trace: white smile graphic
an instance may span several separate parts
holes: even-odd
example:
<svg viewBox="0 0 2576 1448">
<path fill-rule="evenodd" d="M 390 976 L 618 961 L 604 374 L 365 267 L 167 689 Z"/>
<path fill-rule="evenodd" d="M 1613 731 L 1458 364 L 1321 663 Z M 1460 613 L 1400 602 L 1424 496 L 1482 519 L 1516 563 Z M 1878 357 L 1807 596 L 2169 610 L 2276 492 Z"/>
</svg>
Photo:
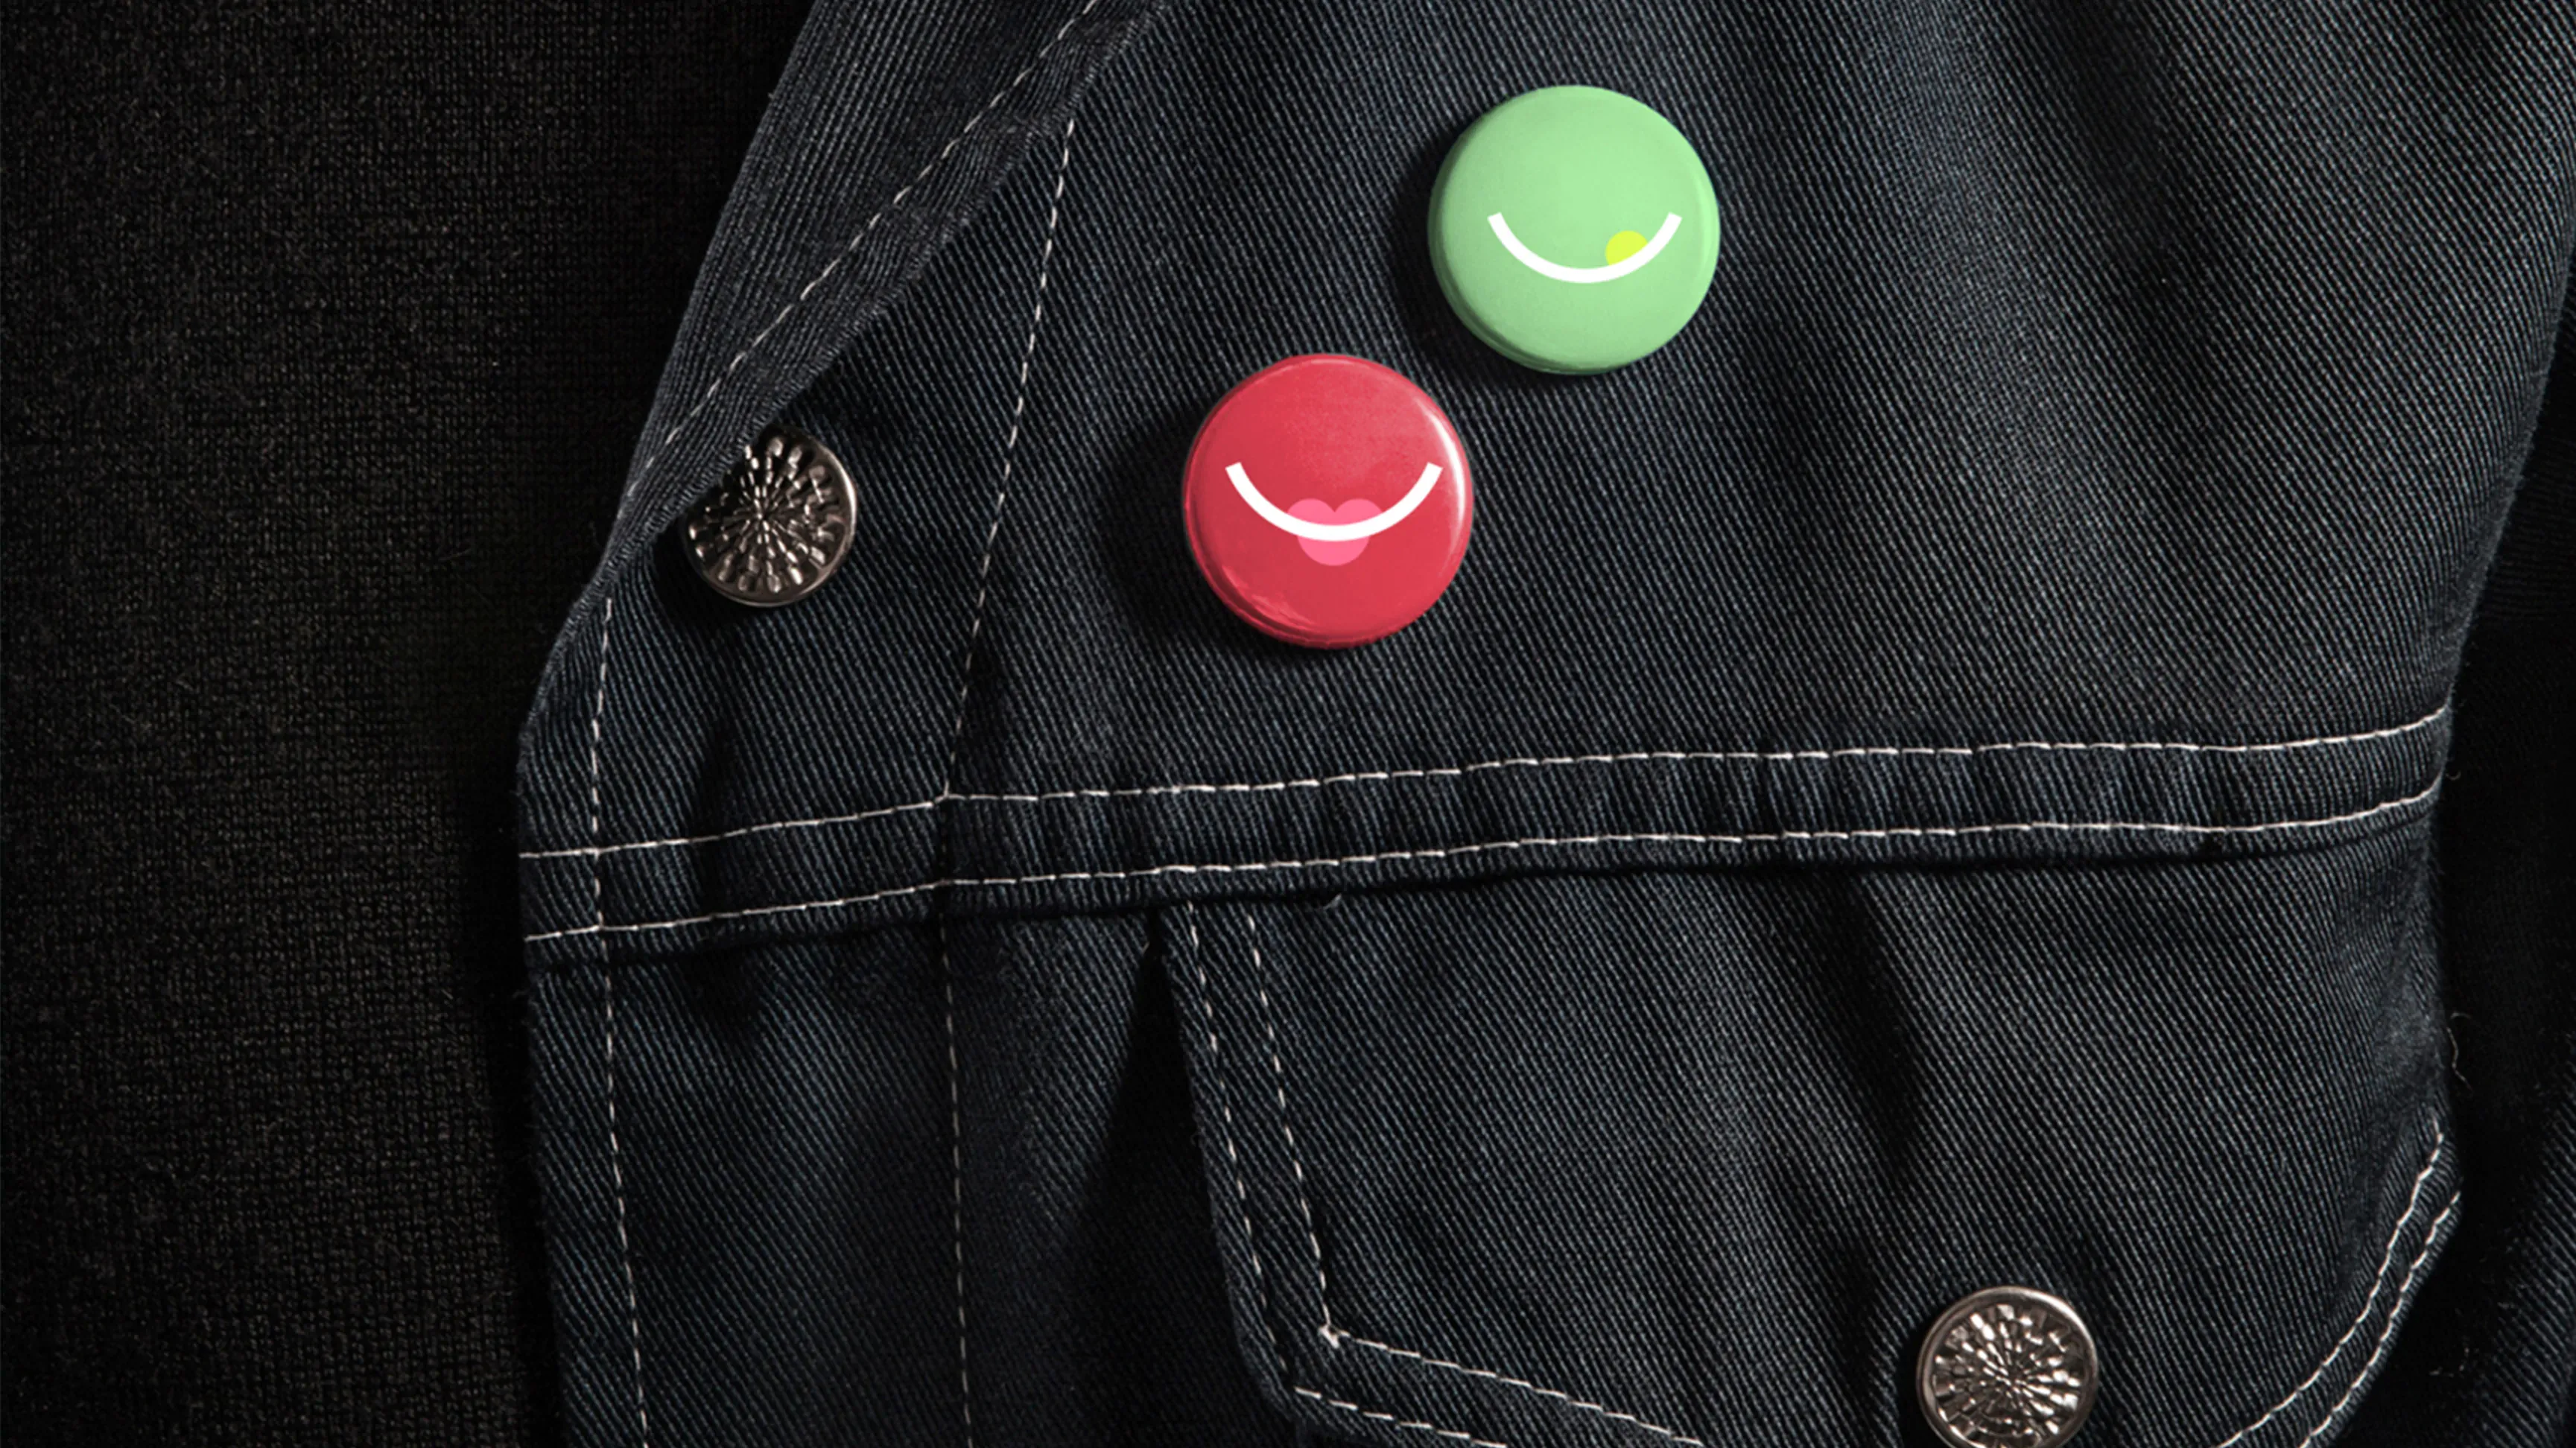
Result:
<svg viewBox="0 0 2576 1448">
<path fill-rule="evenodd" d="M 1557 280 L 1581 284 L 1605 282 L 1627 276 L 1651 262 L 1676 235 L 1682 220 L 1677 214 L 1668 213 L 1657 232 L 1640 250 L 1617 262 L 1602 266 L 1583 268 L 1565 266 L 1540 256 L 1516 237 L 1500 212 L 1488 216 L 1489 225 L 1502 244 L 1515 258 L 1534 271 Z"/>
<path fill-rule="evenodd" d="M 1427 464 L 1415 484 L 1391 509 L 1361 521 L 1349 523 L 1321 523 L 1299 518 L 1277 507 L 1256 488 L 1240 463 L 1227 465 L 1225 473 L 1246 504 L 1271 525 L 1300 538 L 1318 543 L 1344 543 L 1368 539 L 1397 525 L 1420 507 L 1435 487 L 1443 471 L 1438 464 Z"/>
</svg>

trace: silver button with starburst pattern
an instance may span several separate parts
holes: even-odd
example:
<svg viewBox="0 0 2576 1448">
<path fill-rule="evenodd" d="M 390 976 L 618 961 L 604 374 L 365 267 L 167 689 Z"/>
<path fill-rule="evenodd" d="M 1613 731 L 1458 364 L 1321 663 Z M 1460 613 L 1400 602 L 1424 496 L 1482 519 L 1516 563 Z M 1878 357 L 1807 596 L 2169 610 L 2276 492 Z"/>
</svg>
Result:
<svg viewBox="0 0 2576 1448">
<path fill-rule="evenodd" d="M 1928 1424 L 1949 1448 L 2057 1448 L 2076 1433 L 2091 1410 L 2099 1384 L 2099 1362 L 2091 1334 L 2070 1303 L 2049 1294 L 2021 1287 L 1994 1287 L 1972 1293 L 1950 1306 L 1926 1333 L 1916 1367 L 1918 1402 Z"/>
<path fill-rule="evenodd" d="M 837 569 L 849 551 L 855 532 L 856 496 L 852 478 L 836 456 L 815 439 L 785 427 L 772 427 L 735 462 L 718 486 L 689 511 L 683 539 L 695 571 L 716 591 L 741 603 L 767 607 L 788 604 L 812 594 Z"/>
</svg>

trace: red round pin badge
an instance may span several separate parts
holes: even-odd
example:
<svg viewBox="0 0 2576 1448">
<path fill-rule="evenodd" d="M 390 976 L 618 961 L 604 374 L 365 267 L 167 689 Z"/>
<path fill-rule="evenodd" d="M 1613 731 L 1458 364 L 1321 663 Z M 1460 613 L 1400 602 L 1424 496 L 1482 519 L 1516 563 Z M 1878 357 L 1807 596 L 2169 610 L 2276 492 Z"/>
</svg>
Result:
<svg viewBox="0 0 2576 1448">
<path fill-rule="evenodd" d="M 1457 431 L 1433 399 L 1396 371 L 1360 358 L 1318 353 L 1285 359 L 1243 380 L 1218 401 L 1200 427 L 1185 470 L 1184 511 L 1192 552 L 1203 575 L 1228 608 L 1260 631 L 1290 643 L 1319 648 L 1353 647 L 1386 637 L 1423 615 L 1446 589 L 1463 559 L 1472 521 L 1472 482 Z"/>
</svg>

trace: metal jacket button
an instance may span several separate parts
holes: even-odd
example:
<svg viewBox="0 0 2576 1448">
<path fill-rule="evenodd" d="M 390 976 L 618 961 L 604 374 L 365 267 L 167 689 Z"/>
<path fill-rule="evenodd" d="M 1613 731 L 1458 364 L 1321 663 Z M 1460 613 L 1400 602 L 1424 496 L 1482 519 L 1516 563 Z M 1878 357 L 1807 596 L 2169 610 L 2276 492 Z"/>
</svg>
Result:
<svg viewBox="0 0 2576 1448">
<path fill-rule="evenodd" d="M 716 592 L 741 603 L 765 607 L 788 604 L 812 594 L 839 567 L 854 538 L 856 499 L 852 478 L 835 455 L 815 439 L 785 427 L 772 427 L 733 464 L 717 487 L 690 510 L 685 523 L 685 546 L 695 570 Z"/>
<path fill-rule="evenodd" d="M 1926 1333 L 1915 1372 L 1919 1407 L 1940 1441 L 1954 1448 L 2057 1448 L 2076 1433 L 2091 1410 L 2099 1384 L 2099 1362 L 2090 1332 L 2069 1302 L 2029 1288 L 2006 1286 L 1975 1291 L 1949 1307 Z"/>
<path fill-rule="evenodd" d="M 1719 251 L 1719 207 L 1708 174 L 1688 139 L 1659 113 L 1634 99 L 1596 87 L 1564 86 L 1531 91 L 1499 105 L 1472 124 L 1451 149 L 1435 182 L 1430 211 L 1430 251 L 1436 275 L 1457 314 L 1489 345 L 1531 368 L 1558 373 L 1594 373 L 1625 365 L 1662 347 L 1691 319 L 1709 289 Z"/>
<path fill-rule="evenodd" d="M 1291 643 L 1320 648 L 1352 647 L 1385 637 L 1424 614 L 1446 589 L 1462 561 L 1471 528 L 1472 488 L 1463 448 L 1452 424 L 1434 400 L 1398 373 L 1374 362 L 1340 355 L 1305 355 L 1281 361 L 1240 382 L 1215 405 L 1199 429 L 1184 472 L 1184 511 L 1192 552 L 1203 575 L 1229 608 L 1257 629 Z"/>
</svg>

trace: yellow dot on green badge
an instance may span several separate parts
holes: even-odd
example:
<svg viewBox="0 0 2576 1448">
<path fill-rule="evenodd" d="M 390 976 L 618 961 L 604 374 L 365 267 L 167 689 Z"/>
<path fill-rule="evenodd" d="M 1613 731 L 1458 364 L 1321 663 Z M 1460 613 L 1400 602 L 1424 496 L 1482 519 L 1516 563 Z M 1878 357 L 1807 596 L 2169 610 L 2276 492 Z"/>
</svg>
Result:
<svg viewBox="0 0 2576 1448">
<path fill-rule="evenodd" d="M 1719 206 L 1710 178 L 1691 141 L 1668 120 L 1640 101 L 1597 87 L 1557 86 L 1524 93 L 1488 110 L 1455 141 L 1433 185 L 1428 239 L 1434 273 L 1457 315 L 1477 337 L 1526 367 L 1561 374 L 1598 373 L 1636 361 L 1675 338 L 1709 294 L 1719 250 Z"/>
</svg>

